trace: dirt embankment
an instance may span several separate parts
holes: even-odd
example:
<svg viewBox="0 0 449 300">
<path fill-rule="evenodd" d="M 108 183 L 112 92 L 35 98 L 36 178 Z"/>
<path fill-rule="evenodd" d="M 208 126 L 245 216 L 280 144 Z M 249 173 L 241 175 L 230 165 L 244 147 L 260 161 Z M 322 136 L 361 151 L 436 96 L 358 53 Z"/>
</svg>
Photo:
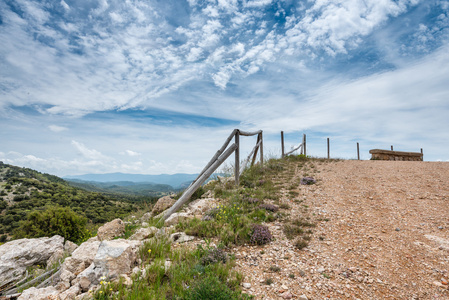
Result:
<svg viewBox="0 0 449 300">
<path fill-rule="evenodd" d="M 298 187 L 299 195 L 294 197 L 288 191 L 287 186 L 305 174 L 304 168 L 298 168 L 278 179 L 286 182 L 281 202 L 290 205 L 290 216 L 306 214 L 316 221 L 312 240 L 307 248 L 298 251 L 284 235 L 281 222 L 268 224 L 277 240 L 255 251 L 250 247 L 239 247 L 234 249 L 237 253 L 237 269 L 246 275 L 247 291 L 258 299 L 279 299 L 292 297 L 302 299 L 449 299 L 448 281 L 449 275 L 449 163 L 439 162 L 351 161 L 323 162 L 315 161 L 307 172 L 319 181 L 315 185 Z M 273 284 L 265 285 L 266 278 L 272 278 Z"/>
</svg>

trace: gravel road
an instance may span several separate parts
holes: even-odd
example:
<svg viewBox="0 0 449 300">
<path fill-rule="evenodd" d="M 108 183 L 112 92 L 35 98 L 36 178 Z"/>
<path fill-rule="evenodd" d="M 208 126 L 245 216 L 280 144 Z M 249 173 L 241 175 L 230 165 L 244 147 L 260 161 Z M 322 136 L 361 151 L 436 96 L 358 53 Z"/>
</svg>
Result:
<svg viewBox="0 0 449 300">
<path fill-rule="evenodd" d="M 312 239 L 307 247 L 301 250 L 295 248 L 292 241 L 286 239 L 282 231 L 283 222 L 267 223 L 276 239 L 268 245 L 259 247 L 248 246 L 234 247 L 237 259 L 237 270 L 245 274 L 244 290 L 258 299 L 449 299 L 448 281 L 449 277 L 449 162 L 351 161 L 320 161 L 309 162 L 306 168 L 295 167 L 277 178 L 278 182 L 283 183 L 283 196 L 280 201 L 291 208 L 283 210 L 291 216 L 306 215 L 316 222 Z M 316 185 L 290 187 L 306 175 L 314 177 L 317 181 Z M 272 278 L 273 284 L 266 284 L 266 278 Z M 291 189 L 299 195 L 292 196 Z"/>
</svg>

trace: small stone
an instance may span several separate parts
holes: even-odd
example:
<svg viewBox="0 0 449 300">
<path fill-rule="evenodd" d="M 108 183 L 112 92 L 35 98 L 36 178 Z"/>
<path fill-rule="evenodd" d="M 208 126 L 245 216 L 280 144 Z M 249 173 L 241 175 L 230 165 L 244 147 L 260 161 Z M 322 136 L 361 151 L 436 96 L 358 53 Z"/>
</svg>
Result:
<svg viewBox="0 0 449 300">
<path fill-rule="evenodd" d="M 246 282 L 242 284 L 243 287 L 247 289 L 250 289 L 251 287 L 251 283 Z"/>
<path fill-rule="evenodd" d="M 321 267 L 317 270 L 318 273 L 322 273 L 326 270 L 322 267 Z"/>
<path fill-rule="evenodd" d="M 284 285 L 281 285 L 281 289 L 285 291 L 288 290 L 288 287 Z"/>
<path fill-rule="evenodd" d="M 300 295 L 298 299 L 301 300 L 308 300 L 307 296 L 305 295 L 301 295 L 301 297 Z"/>
<path fill-rule="evenodd" d="M 442 283 L 438 281 L 434 281 L 432 284 L 439 287 L 443 287 L 443 284 Z"/>
<path fill-rule="evenodd" d="M 438 229 L 442 230 L 443 228 L 443 226 L 438 226 Z"/>
<path fill-rule="evenodd" d="M 448 280 L 444 278 L 443 279 L 442 277 L 441 282 L 443 285 L 448 285 Z"/>
<path fill-rule="evenodd" d="M 292 299 L 293 297 L 293 295 L 288 291 L 285 292 L 280 295 L 283 299 Z"/>
<path fill-rule="evenodd" d="M 400 228 L 397 228 L 394 230 L 399 231 L 400 231 Z"/>
</svg>

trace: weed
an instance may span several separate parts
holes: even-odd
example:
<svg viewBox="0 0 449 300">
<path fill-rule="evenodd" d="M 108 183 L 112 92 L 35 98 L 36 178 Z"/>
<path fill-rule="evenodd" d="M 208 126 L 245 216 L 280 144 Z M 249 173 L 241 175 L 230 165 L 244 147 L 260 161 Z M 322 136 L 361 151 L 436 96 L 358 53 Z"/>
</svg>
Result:
<svg viewBox="0 0 449 300">
<path fill-rule="evenodd" d="M 292 272 L 290 275 L 289 273 L 289 278 L 292 279 L 296 278 L 295 277 L 295 276 Z"/>
<path fill-rule="evenodd" d="M 272 272 L 278 272 L 282 269 L 280 267 L 276 266 L 270 266 L 269 270 Z"/>
<path fill-rule="evenodd" d="M 295 247 L 300 250 L 306 247 L 307 247 L 308 243 L 304 240 L 302 239 L 298 239 L 295 243 Z"/>
<path fill-rule="evenodd" d="M 295 238 L 296 236 L 304 234 L 303 233 L 303 231 L 301 227 L 294 225 L 289 224 L 285 224 L 283 228 L 283 231 L 287 239 L 291 240 Z"/>
<path fill-rule="evenodd" d="M 266 278 L 264 282 L 262 282 L 266 285 L 270 285 L 274 283 L 273 279 L 271 278 Z"/>
<path fill-rule="evenodd" d="M 284 209 L 290 209 L 290 205 L 286 204 L 287 203 L 283 203 L 279 205 L 279 208 Z"/>
</svg>

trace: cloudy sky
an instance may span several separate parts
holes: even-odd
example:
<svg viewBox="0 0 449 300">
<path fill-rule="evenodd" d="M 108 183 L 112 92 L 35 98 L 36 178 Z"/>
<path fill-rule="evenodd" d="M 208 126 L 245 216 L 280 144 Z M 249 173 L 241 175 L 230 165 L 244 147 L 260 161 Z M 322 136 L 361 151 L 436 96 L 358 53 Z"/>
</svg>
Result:
<svg viewBox="0 0 449 300">
<path fill-rule="evenodd" d="M 326 156 L 326 137 L 331 138 L 331 156 L 343 158 L 356 158 L 356 142 L 360 143 L 361 159 L 369 159 L 368 149 L 376 148 L 415 151 L 424 150 L 425 160 L 449 160 L 449 0 L 245 0 L 3 0 L 0 4 L 0 161 L 62 176 L 75 174 L 117 172 L 152 174 L 200 171 L 234 128 L 264 131 L 265 155 L 280 156 L 280 130 L 286 132 L 286 147 L 298 144 L 303 133 L 308 135 L 308 155 Z M 246 138 L 241 148 L 244 157 L 251 149 L 254 138 Z"/>
</svg>

